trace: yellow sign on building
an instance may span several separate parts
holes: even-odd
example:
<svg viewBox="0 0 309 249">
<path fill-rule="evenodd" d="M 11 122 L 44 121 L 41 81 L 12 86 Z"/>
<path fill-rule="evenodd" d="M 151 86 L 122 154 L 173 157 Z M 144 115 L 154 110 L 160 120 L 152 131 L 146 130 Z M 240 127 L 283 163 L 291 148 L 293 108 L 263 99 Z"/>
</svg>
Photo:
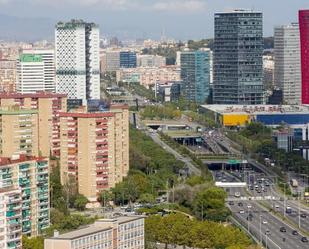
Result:
<svg viewBox="0 0 309 249">
<path fill-rule="evenodd" d="M 224 126 L 243 126 L 250 122 L 250 116 L 245 114 L 223 114 L 223 122 L 222 122 Z"/>
</svg>

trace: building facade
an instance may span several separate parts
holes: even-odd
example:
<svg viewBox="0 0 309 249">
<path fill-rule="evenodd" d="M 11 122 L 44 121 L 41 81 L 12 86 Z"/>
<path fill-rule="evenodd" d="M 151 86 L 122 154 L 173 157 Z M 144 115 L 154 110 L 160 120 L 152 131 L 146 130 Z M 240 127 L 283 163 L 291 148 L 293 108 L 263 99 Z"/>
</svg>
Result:
<svg viewBox="0 0 309 249">
<path fill-rule="evenodd" d="M 137 55 L 137 67 L 161 67 L 166 66 L 166 58 L 162 56 L 154 55 Z"/>
<path fill-rule="evenodd" d="M 16 88 L 17 92 L 24 93 L 34 93 L 38 91 L 44 91 L 45 89 L 44 74 L 44 63 L 41 55 L 22 54 L 18 60 L 17 61 L 17 79 Z"/>
<path fill-rule="evenodd" d="M 3 222 L 0 223 L 0 248 L 12 248 L 17 249 L 22 248 L 22 235 L 33 236 L 39 235 L 43 230 L 49 226 L 49 209 L 50 205 L 49 198 L 49 164 L 48 160 L 43 158 L 21 156 L 13 159 L 5 157 L 0 157 L 0 198 L 1 202 L 0 209 L 0 218 Z"/>
<path fill-rule="evenodd" d="M 116 72 L 116 81 L 118 82 L 123 81 L 121 82 L 134 83 L 138 83 L 142 85 L 147 88 L 154 86 L 156 85 L 154 84 L 161 82 L 161 83 L 173 81 L 180 81 L 180 68 L 177 66 L 165 66 L 167 67 L 156 68 L 158 67 L 147 68 L 143 68 L 141 67 L 137 68 L 125 69 L 121 69 Z"/>
<path fill-rule="evenodd" d="M 293 137 L 294 135 L 292 129 L 288 129 L 281 129 L 273 133 L 273 139 L 278 149 L 282 149 L 286 151 L 287 152 L 292 152 L 293 148 Z"/>
<path fill-rule="evenodd" d="M 137 64 L 136 52 L 132 51 L 121 51 L 119 57 L 120 55 L 120 68 L 136 68 Z"/>
<path fill-rule="evenodd" d="M 112 219 L 104 219 L 96 221 L 95 223 L 84 228 L 60 235 L 56 232 L 52 238 L 45 239 L 44 244 L 44 249 L 80 249 L 89 248 L 112 249 L 145 249 L 144 228 L 144 217 L 140 216 L 127 216 L 125 217 L 120 217 Z"/>
<path fill-rule="evenodd" d="M 300 52 L 300 43 L 299 28 L 298 23 L 293 23 L 289 25 L 275 27 L 274 34 L 274 48 L 275 64 L 274 79 L 276 87 L 282 89 L 283 93 L 283 102 L 286 104 L 301 104 L 301 75 Z"/>
<path fill-rule="evenodd" d="M 213 71 L 214 75 L 213 90 L 213 102 L 217 104 L 263 104 L 263 63 L 262 59 L 263 49 L 263 36 L 262 13 L 258 12 L 242 10 L 236 10 L 231 12 L 215 13 L 215 32 L 213 58 Z"/>
<path fill-rule="evenodd" d="M 301 53 L 301 66 L 302 86 L 302 104 L 309 104 L 309 10 L 300 10 L 299 13 L 299 29 L 300 33 Z"/>
<path fill-rule="evenodd" d="M 38 153 L 43 156 L 48 157 L 51 155 L 59 157 L 60 153 L 60 123 L 59 112 L 63 112 L 67 111 L 67 99 L 65 94 L 48 93 L 44 92 L 32 94 L 8 93 L 2 92 L 4 93 L 0 93 L 0 108 L 8 108 L 12 110 L 12 108 L 17 107 L 22 111 L 29 110 L 30 113 L 34 112 L 35 113 L 30 115 L 37 115 L 37 120 L 33 121 L 33 125 L 28 124 L 26 130 L 37 129 L 36 135 L 32 138 L 33 144 L 37 144 L 39 148 L 32 152 L 36 155 Z M 12 156 L 9 154 L 11 150 L 10 150 L 3 156 Z M 10 137 L 13 131 L 10 131 L 7 135 Z M 9 129 L 13 129 L 13 127 L 8 126 Z M 19 125 L 14 128 L 19 129 Z M 13 119 L 14 115 L 9 118 Z M 17 115 L 16 118 L 16 123 L 17 121 Z"/>
<path fill-rule="evenodd" d="M 15 91 L 16 87 L 16 60 L 0 59 L 0 90 L 6 92 Z"/>
<path fill-rule="evenodd" d="M 58 93 L 68 94 L 68 99 L 81 99 L 85 105 L 87 99 L 100 99 L 100 70 L 99 47 L 99 29 L 97 25 L 93 23 L 87 23 L 81 20 L 74 20 L 64 23 L 60 22 L 56 25 L 55 36 L 56 72 L 56 89 Z"/>
<path fill-rule="evenodd" d="M 54 92 L 56 91 L 55 72 L 55 65 L 54 50 L 50 49 L 24 49 L 23 52 L 24 55 L 37 55 L 41 56 L 43 64 L 44 64 L 44 87 L 43 91 L 48 92 Z"/>
<path fill-rule="evenodd" d="M 182 86 L 182 82 L 168 82 L 164 84 L 156 84 L 156 91 L 157 97 L 160 101 L 165 102 L 177 102 L 179 99 L 181 95 Z"/>
<path fill-rule="evenodd" d="M 61 131 L 60 138 L 61 149 L 60 154 L 60 160 L 61 180 L 62 184 L 70 182 L 76 182 L 79 192 L 87 197 L 90 201 L 95 202 L 100 192 L 114 186 L 126 176 L 129 169 L 129 114 L 127 106 L 123 107 L 112 107 L 111 111 L 107 112 L 100 112 L 88 113 L 84 111 L 79 111 L 68 113 L 60 113 L 60 127 Z"/>
<path fill-rule="evenodd" d="M 263 58 L 263 85 L 265 90 L 270 90 L 274 89 L 275 85 L 274 84 L 274 59 L 272 55 L 264 55 Z"/>
<path fill-rule="evenodd" d="M 120 69 L 120 51 L 118 50 L 107 50 L 109 51 L 105 51 L 101 56 L 101 71 L 102 73 L 109 72 L 114 72 Z"/>
<path fill-rule="evenodd" d="M 210 50 L 199 51 L 193 51 L 181 52 L 181 76 L 183 91 L 184 98 L 188 101 L 197 103 L 202 104 L 206 102 L 209 96 L 210 78 Z"/>
<path fill-rule="evenodd" d="M 0 156 L 7 157 L 22 155 L 29 155 L 37 156 L 39 155 L 38 128 L 38 114 L 37 110 L 22 110 L 18 108 L 1 108 L 0 115 L 1 119 L 0 124 L 1 129 L 0 142 Z"/>
</svg>

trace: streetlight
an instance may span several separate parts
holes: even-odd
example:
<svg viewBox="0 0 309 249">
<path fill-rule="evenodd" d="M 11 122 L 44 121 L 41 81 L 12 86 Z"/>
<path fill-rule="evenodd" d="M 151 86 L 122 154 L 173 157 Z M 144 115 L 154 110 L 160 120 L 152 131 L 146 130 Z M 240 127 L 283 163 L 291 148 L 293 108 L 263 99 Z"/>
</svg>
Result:
<svg viewBox="0 0 309 249">
<path fill-rule="evenodd" d="M 260 242 L 262 245 L 262 236 L 261 227 L 261 223 L 262 215 L 260 215 L 260 221 L 259 226 L 260 238 Z"/>
<path fill-rule="evenodd" d="M 266 240 L 266 249 L 268 248 L 268 237 L 267 233 L 265 234 Z"/>
<path fill-rule="evenodd" d="M 284 217 L 286 217 L 286 183 L 284 183 L 284 210 L 283 208 Z"/>
<path fill-rule="evenodd" d="M 247 229 L 250 234 L 249 223 L 250 219 L 250 215 L 249 211 L 250 209 L 248 205 L 247 207 L 248 211 L 247 222 Z"/>
</svg>

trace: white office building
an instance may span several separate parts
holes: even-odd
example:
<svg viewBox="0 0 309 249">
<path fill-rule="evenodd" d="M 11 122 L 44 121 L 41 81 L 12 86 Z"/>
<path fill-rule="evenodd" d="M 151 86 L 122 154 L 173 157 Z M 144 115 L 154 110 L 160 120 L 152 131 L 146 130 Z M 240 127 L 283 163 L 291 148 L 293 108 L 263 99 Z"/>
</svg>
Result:
<svg viewBox="0 0 309 249">
<path fill-rule="evenodd" d="M 81 99 L 85 104 L 87 99 L 100 99 L 100 69 L 99 46 L 99 29 L 97 25 L 93 23 L 87 23 L 81 20 L 74 20 L 65 23 L 60 22 L 56 25 L 55 34 L 56 73 L 56 91 L 59 93 L 64 93 L 68 95 L 68 99 Z"/>
<path fill-rule="evenodd" d="M 44 63 L 41 55 L 23 54 L 22 54 L 17 61 L 16 73 L 17 77 L 16 88 L 17 92 L 24 93 L 34 93 L 38 91 L 44 91 L 45 89 L 44 72 Z"/>
<path fill-rule="evenodd" d="M 301 75 L 300 52 L 300 42 L 299 27 L 297 23 L 291 23 L 293 24 L 275 27 L 274 34 L 274 54 L 275 58 L 274 71 L 274 78 L 275 86 L 280 88 L 283 92 L 283 100 L 285 104 L 301 104 Z"/>
<path fill-rule="evenodd" d="M 154 55 L 137 55 L 137 67 L 161 67 L 166 66 L 166 58 L 162 56 Z"/>
<path fill-rule="evenodd" d="M 23 50 L 23 54 L 34 55 L 40 55 L 44 64 L 44 91 L 50 92 L 54 92 L 56 91 L 55 74 L 55 65 L 54 50 L 52 49 L 26 49 L 28 50 Z"/>
</svg>

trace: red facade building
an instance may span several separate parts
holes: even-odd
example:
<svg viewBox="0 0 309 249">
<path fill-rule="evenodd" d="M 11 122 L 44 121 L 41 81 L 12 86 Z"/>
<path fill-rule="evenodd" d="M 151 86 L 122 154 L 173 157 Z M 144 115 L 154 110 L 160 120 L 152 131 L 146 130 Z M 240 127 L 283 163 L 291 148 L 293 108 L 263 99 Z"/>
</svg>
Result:
<svg viewBox="0 0 309 249">
<path fill-rule="evenodd" d="M 309 104 L 309 10 L 300 10 L 299 13 L 299 27 L 300 31 L 301 51 L 301 63 L 302 83 L 302 104 Z"/>
</svg>

